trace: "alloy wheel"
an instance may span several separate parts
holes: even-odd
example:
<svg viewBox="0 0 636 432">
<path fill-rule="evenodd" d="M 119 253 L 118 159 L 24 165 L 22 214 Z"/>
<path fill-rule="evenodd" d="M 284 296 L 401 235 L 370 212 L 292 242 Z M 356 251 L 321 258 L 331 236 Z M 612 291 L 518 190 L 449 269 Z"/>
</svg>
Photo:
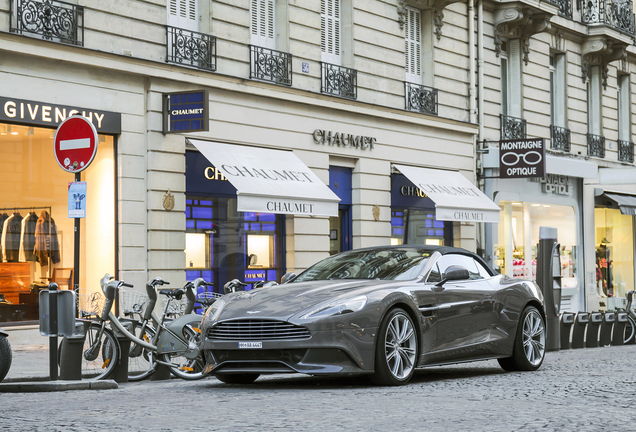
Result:
<svg viewBox="0 0 636 432">
<path fill-rule="evenodd" d="M 412 322 L 405 314 L 399 313 L 392 318 L 387 328 L 385 346 L 386 361 L 391 374 L 396 378 L 401 380 L 409 377 L 412 370 L 415 364 L 417 338 Z"/>
<path fill-rule="evenodd" d="M 545 352 L 545 328 L 543 320 L 536 308 L 529 311 L 524 320 L 523 327 L 523 347 L 524 353 L 527 359 L 532 366 L 537 366 L 542 362 Z"/>
</svg>

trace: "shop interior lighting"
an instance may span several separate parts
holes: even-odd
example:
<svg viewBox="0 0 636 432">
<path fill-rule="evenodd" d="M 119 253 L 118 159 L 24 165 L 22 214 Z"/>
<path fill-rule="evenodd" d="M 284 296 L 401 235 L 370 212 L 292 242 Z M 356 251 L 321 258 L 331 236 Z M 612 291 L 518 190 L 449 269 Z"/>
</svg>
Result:
<svg viewBox="0 0 636 432">
<path fill-rule="evenodd" d="M 543 205 L 544 208 L 548 208 L 551 206 L 549 205 Z"/>
<path fill-rule="evenodd" d="M 33 136 L 34 134 L 34 129 L 33 127 L 29 127 L 26 132 L 26 136 Z"/>
<path fill-rule="evenodd" d="M 513 202 L 512 205 L 516 206 L 520 206 L 523 204 L 518 202 Z"/>
<path fill-rule="evenodd" d="M 532 204 L 533 207 L 539 207 L 542 205 L 540 204 Z"/>
<path fill-rule="evenodd" d="M 50 134 L 50 138 L 53 139 L 55 138 L 55 135 L 56 131 L 55 130 L 51 130 Z"/>
<path fill-rule="evenodd" d="M 104 143 L 106 141 L 105 136 L 106 135 L 103 135 L 99 134 L 98 137 L 98 143 Z"/>
<path fill-rule="evenodd" d="M 7 127 L 8 134 L 9 132 L 12 135 L 18 135 L 18 131 L 13 130 L 12 132 L 11 127 L 9 124 Z"/>
<path fill-rule="evenodd" d="M 7 125 L 3 125 L 1 132 L 0 130 L 0 135 L 7 135 L 8 131 L 7 130 L 8 126 Z"/>
</svg>

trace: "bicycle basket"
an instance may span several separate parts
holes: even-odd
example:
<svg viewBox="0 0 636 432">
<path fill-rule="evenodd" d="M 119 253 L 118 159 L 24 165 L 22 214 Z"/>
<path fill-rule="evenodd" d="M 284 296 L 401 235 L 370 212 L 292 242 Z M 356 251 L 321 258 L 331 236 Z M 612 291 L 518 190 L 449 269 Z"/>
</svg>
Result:
<svg viewBox="0 0 636 432">
<path fill-rule="evenodd" d="M 101 315 L 105 302 L 105 298 L 103 294 L 99 292 L 91 292 L 89 293 L 80 293 L 77 298 L 77 305 L 82 314 L 88 314 Z"/>
<path fill-rule="evenodd" d="M 137 318 L 141 319 L 144 313 L 149 300 L 149 297 L 145 294 L 140 292 L 129 290 L 131 291 L 126 291 L 120 292 L 120 303 L 123 316 L 131 318 Z"/>
<path fill-rule="evenodd" d="M 208 302 L 213 299 L 215 300 L 221 297 L 223 297 L 223 294 L 221 294 L 213 292 L 202 292 L 197 294 L 197 302 L 200 303 L 204 304 Z"/>
</svg>

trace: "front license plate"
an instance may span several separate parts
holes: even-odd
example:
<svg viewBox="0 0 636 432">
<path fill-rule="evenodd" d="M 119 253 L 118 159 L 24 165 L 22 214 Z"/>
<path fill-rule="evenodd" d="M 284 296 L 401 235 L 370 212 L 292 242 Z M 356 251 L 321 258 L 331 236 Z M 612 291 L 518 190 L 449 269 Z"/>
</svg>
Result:
<svg viewBox="0 0 636 432">
<path fill-rule="evenodd" d="M 239 342 L 238 344 L 238 348 L 241 349 L 257 349 L 262 348 L 262 342 Z"/>
</svg>

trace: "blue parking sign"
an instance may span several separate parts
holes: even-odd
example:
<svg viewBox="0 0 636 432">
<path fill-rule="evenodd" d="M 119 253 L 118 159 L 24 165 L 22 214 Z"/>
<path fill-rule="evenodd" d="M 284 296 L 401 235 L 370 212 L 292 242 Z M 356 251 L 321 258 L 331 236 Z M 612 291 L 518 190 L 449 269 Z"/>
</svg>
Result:
<svg viewBox="0 0 636 432">
<path fill-rule="evenodd" d="M 69 182 L 68 193 L 68 218 L 86 218 L 86 208 L 87 182 Z"/>
</svg>

